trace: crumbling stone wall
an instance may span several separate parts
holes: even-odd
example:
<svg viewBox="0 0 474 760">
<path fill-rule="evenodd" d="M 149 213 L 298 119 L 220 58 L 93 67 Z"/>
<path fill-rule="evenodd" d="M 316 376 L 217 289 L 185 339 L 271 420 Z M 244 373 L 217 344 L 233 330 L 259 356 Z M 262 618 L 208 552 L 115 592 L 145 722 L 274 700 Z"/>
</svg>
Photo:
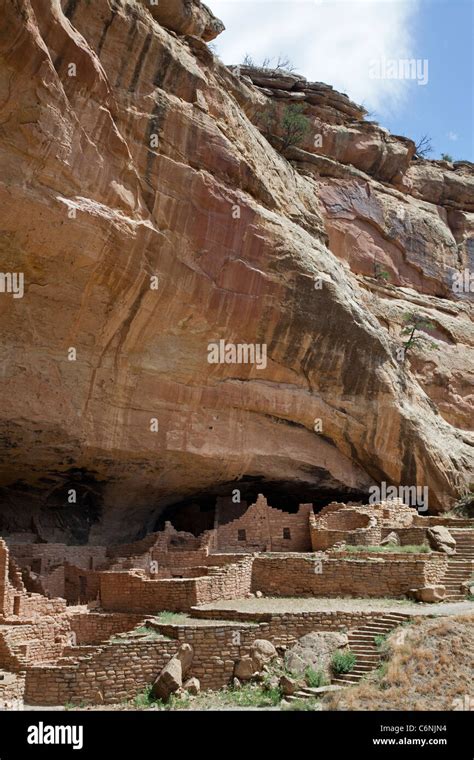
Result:
<svg viewBox="0 0 474 760">
<path fill-rule="evenodd" d="M 311 514 L 309 519 L 310 525 L 311 544 L 314 551 L 324 551 L 338 543 L 342 542 L 352 545 L 378 545 L 386 534 L 392 531 L 405 530 L 412 527 L 417 513 L 413 508 L 406 505 L 399 499 L 394 499 L 376 504 L 356 505 L 333 502 L 322 509 L 317 515 Z"/>
<path fill-rule="evenodd" d="M 153 681 L 170 657 L 176 654 L 180 644 L 185 641 L 193 647 L 194 657 L 189 675 L 198 677 L 204 689 L 219 689 L 231 682 L 235 661 L 249 652 L 252 641 L 261 637 L 260 626 L 242 623 L 231 626 L 217 623 L 214 627 L 180 627 L 174 631 L 175 639 L 105 645 L 101 647 L 81 647 L 82 658 L 70 664 L 38 665 L 28 668 L 26 676 L 25 701 L 31 704 L 57 705 L 69 702 L 78 703 L 84 701 L 94 704 L 113 704 L 132 698 Z"/>
<path fill-rule="evenodd" d="M 5 542 L 0 537 L 0 615 L 6 618 L 13 615 L 19 617 L 28 618 L 34 616 L 59 614 L 65 610 L 66 604 L 63 599 L 48 599 L 40 594 L 35 593 L 29 594 L 24 587 L 20 571 L 15 562 L 9 555 L 9 551 Z"/>
<path fill-rule="evenodd" d="M 107 641 L 111 636 L 131 630 L 143 623 L 144 619 L 143 615 L 131 613 L 126 613 L 80 612 L 69 617 L 71 631 L 74 635 L 73 641 L 79 645 L 98 644 Z"/>
<path fill-rule="evenodd" d="M 218 525 L 215 529 L 215 538 L 214 545 L 216 551 L 309 551 L 311 547 L 311 541 L 309 529 L 309 516 L 312 511 L 312 504 L 301 504 L 297 513 L 292 514 L 269 506 L 265 497 L 260 494 L 255 503 L 251 505 L 242 516 L 226 524 Z"/>
<path fill-rule="evenodd" d="M 18 709 L 19 704 L 23 703 L 23 697 L 25 685 L 25 673 L 16 673 L 0 670 L 0 710 Z"/>
<path fill-rule="evenodd" d="M 10 600 L 9 595 L 10 591 L 8 581 L 8 551 L 5 542 L 0 538 L 0 616 L 6 616 L 9 614 L 10 606 Z"/>
<path fill-rule="evenodd" d="M 104 610 L 139 612 L 153 614 L 160 610 L 181 611 L 189 610 L 192 606 L 220 599 L 229 599 L 245 596 L 250 590 L 253 557 L 245 557 L 234 563 L 208 569 L 208 575 L 195 578 L 148 579 L 143 571 L 100 572 L 100 600 Z"/>
<path fill-rule="evenodd" d="M 70 636 L 71 630 L 68 617 L 62 613 L 56 616 L 40 617 L 27 623 L 18 622 L 4 627 L 0 630 L 0 666 L 17 671 L 22 669 L 29 664 L 53 660 L 61 656 L 64 647 L 70 643 Z"/>
</svg>

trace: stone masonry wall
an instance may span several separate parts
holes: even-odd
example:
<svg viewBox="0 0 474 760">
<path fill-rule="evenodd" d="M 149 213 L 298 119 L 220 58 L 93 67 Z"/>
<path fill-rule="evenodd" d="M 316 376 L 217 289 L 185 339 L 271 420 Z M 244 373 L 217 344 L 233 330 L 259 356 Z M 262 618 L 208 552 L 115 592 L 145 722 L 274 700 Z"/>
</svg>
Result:
<svg viewBox="0 0 474 760">
<path fill-rule="evenodd" d="M 23 697 L 25 685 L 25 674 L 8 672 L 0 670 L 0 710 L 13 710 L 18 709 L 23 702 Z"/>
<path fill-rule="evenodd" d="M 447 560 L 441 556 L 425 555 L 384 558 L 347 559 L 319 558 L 309 555 L 296 557 L 289 555 L 283 556 L 256 556 L 253 567 L 252 590 L 275 596 L 363 596 L 374 597 L 379 596 L 397 597 L 406 595 L 409 589 L 422 587 L 440 580 L 445 573 Z"/>
<path fill-rule="evenodd" d="M 8 617 L 14 615 L 18 617 L 29 618 L 35 616 L 60 614 L 67 608 L 64 600 L 59 598 L 49 599 L 40 594 L 27 592 L 22 580 L 20 571 L 15 562 L 9 555 L 9 551 L 5 542 L 0 538 L 0 616 Z"/>
<path fill-rule="evenodd" d="M 237 562 L 222 567 L 208 568 L 209 575 L 204 577 L 177 579 L 148 579 L 142 571 L 104 572 L 100 574 L 100 598 L 103 609 L 111 611 L 138 612 L 153 614 L 160 610 L 179 611 L 189 610 L 192 606 L 220 599 L 230 599 L 246 595 L 250 590 L 253 557 L 244 557 Z"/>
<path fill-rule="evenodd" d="M 144 618 L 143 615 L 127 613 L 101 613 L 86 612 L 73 615 L 69 617 L 71 630 L 75 637 L 74 639 L 77 645 L 98 644 L 106 641 L 109 637 L 122 632 L 130 631 L 143 622 Z"/>
<path fill-rule="evenodd" d="M 277 646 L 291 644 L 306 633 L 316 630 L 351 630 L 381 616 L 381 612 L 337 612 L 272 614 L 266 613 L 250 614 L 260 622 L 247 622 L 237 621 L 233 624 L 216 622 L 213 626 L 162 624 L 158 626 L 160 633 L 170 636 L 170 640 L 109 644 L 99 647 L 80 647 L 81 657 L 75 662 L 56 665 L 37 665 L 27 669 L 25 702 L 32 704 L 59 705 L 67 702 L 78 703 L 82 702 L 116 704 L 131 699 L 151 684 L 170 657 L 174 655 L 181 643 L 189 643 L 195 652 L 189 675 L 199 678 L 203 689 L 218 689 L 232 682 L 235 661 L 248 653 L 254 639 L 269 639 Z M 214 614 L 202 611 L 207 619 Z"/>
<path fill-rule="evenodd" d="M 5 542 L 0 538 L 0 616 L 5 616 L 9 614 L 10 606 L 9 592 L 8 575 L 8 553 Z"/>
<path fill-rule="evenodd" d="M 213 545 L 217 551 L 307 551 L 311 549 L 311 542 L 309 528 L 309 516 L 312 511 L 312 504 L 302 504 L 296 514 L 289 513 L 270 507 L 264 496 L 260 494 L 255 504 L 251 505 L 242 516 L 230 522 L 216 527 Z"/>
<path fill-rule="evenodd" d="M 55 617 L 51 616 L 26 623 L 11 624 L 0 629 L 0 666 L 17 671 L 29 664 L 53 660 L 61 656 L 64 647 L 70 643 L 70 635 L 71 631 L 68 617 L 64 615 L 59 615 Z"/>
</svg>

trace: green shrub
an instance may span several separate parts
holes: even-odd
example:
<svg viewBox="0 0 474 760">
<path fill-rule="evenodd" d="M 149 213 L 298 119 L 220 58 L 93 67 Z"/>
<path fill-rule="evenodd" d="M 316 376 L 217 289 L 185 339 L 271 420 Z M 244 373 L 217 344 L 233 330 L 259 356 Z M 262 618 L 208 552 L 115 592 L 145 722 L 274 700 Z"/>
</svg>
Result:
<svg viewBox="0 0 474 760">
<path fill-rule="evenodd" d="M 437 344 L 429 341 L 423 333 L 429 330 L 434 330 L 436 326 L 434 323 L 424 317 L 423 315 L 416 312 L 406 312 L 403 317 L 405 325 L 400 334 L 408 338 L 403 345 L 406 354 L 413 348 L 420 346 L 425 345 L 433 349 L 438 350 Z"/>
<path fill-rule="evenodd" d="M 152 695 L 152 685 L 149 685 L 133 699 L 133 703 L 135 707 L 140 708 L 148 707 L 151 705 L 156 703 Z"/>
<path fill-rule="evenodd" d="M 332 669 L 336 674 L 348 673 L 352 671 L 355 665 L 356 661 L 356 654 L 349 650 L 344 651 L 336 651 L 333 655 L 331 663 Z"/>
<path fill-rule="evenodd" d="M 272 142 L 276 135 L 281 135 L 281 144 L 278 149 L 284 151 L 291 146 L 297 145 L 301 143 L 310 128 L 310 120 L 303 114 L 304 106 L 301 104 L 292 104 L 285 107 L 281 116 L 275 103 L 271 103 L 259 116 L 257 122 L 268 140 Z"/>
<path fill-rule="evenodd" d="M 282 695 L 279 687 L 275 688 L 265 689 L 260 685 L 254 684 L 245 684 L 236 689 L 230 688 L 226 693 L 226 702 L 239 706 L 254 707 L 275 706 L 281 701 Z"/>
<path fill-rule="evenodd" d="M 304 106 L 301 104 L 291 104 L 286 107 L 284 112 L 282 121 L 283 135 L 283 151 L 291 146 L 296 145 L 302 142 L 310 127 L 310 122 L 308 118 L 303 115 Z"/>
<path fill-rule="evenodd" d="M 326 685 L 328 682 L 323 671 L 321 670 L 315 670 L 308 666 L 305 671 L 305 679 L 306 683 L 309 687 L 316 688 Z"/>
<path fill-rule="evenodd" d="M 382 649 L 385 644 L 387 640 L 387 635 L 385 634 L 378 634 L 374 636 L 374 642 L 378 650 Z"/>
<path fill-rule="evenodd" d="M 156 618 L 158 619 L 158 622 L 165 623 L 167 622 L 172 623 L 177 623 L 181 622 L 189 616 L 184 613 L 180 613 L 164 610 L 166 611 L 161 611 L 156 614 Z"/>
</svg>

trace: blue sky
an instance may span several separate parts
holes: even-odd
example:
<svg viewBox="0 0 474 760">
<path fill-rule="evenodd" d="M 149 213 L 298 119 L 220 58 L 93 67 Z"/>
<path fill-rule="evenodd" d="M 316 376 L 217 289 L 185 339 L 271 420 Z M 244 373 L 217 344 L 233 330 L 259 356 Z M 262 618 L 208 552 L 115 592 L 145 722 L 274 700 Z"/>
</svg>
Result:
<svg viewBox="0 0 474 760">
<path fill-rule="evenodd" d="M 355 101 L 363 104 L 371 113 L 370 117 L 394 133 L 411 137 L 416 141 L 424 134 L 431 136 L 434 152 L 430 157 L 439 158 L 442 153 L 448 153 L 456 160 L 474 160 L 474 0 L 207 0 L 214 13 L 225 22 L 227 30 L 215 40 L 216 49 L 225 63 L 240 63 L 247 52 L 257 62 L 283 54 L 290 58 L 299 72 L 311 80 L 323 81 L 346 93 Z M 390 75 L 390 63 L 402 59 L 427 61 L 428 82 L 420 85 L 415 79 Z M 375 65 L 383 76 L 373 76 Z"/>
</svg>

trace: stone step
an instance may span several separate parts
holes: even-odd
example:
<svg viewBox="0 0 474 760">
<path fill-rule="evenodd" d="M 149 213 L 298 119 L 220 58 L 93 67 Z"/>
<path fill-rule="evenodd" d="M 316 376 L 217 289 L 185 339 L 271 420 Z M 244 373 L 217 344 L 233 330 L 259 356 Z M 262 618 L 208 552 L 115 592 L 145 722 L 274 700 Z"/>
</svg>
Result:
<svg viewBox="0 0 474 760">
<path fill-rule="evenodd" d="M 444 577 L 444 581 L 447 578 L 469 578 L 471 571 L 469 570 L 448 570 L 448 571 Z"/>
<path fill-rule="evenodd" d="M 356 683 L 360 681 L 362 677 L 362 675 L 357 675 L 350 673 L 352 674 L 344 674 L 340 676 L 336 679 L 334 679 L 334 682 L 339 683 L 344 683 L 344 682 L 348 684 L 352 683 Z"/>
<path fill-rule="evenodd" d="M 367 663 L 359 663 L 358 660 L 351 671 L 352 674 L 359 673 L 364 673 L 372 671 L 377 667 L 379 661 Z"/>
<path fill-rule="evenodd" d="M 470 569 L 464 568 L 451 568 L 449 569 L 448 569 L 444 577 L 449 577 L 455 575 L 467 575 L 470 573 Z"/>
<path fill-rule="evenodd" d="M 381 635 L 383 634 L 364 633 L 363 634 L 359 634 L 349 635 L 349 640 L 353 640 L 364 641 L 373 643 L 375 635 Z"/>
<path fill-rule="evenodd" d="M 366 642 L 353 641 L 351 644 L 351 650 L 366 651 L 370 653 L 378 651 L 378 647 L 374 644 L 370 645 Z"/>
<path fill-rule="evenodd" d="M 344 678 L 343 681 L 344 681 L 348 684 L 356 684 L 360 683 L 362 679 L 363 679 L 367 676 L 366 672 L 361 674 L 356 674 L 354 675 L 350 678 Z"/>
</svg>

